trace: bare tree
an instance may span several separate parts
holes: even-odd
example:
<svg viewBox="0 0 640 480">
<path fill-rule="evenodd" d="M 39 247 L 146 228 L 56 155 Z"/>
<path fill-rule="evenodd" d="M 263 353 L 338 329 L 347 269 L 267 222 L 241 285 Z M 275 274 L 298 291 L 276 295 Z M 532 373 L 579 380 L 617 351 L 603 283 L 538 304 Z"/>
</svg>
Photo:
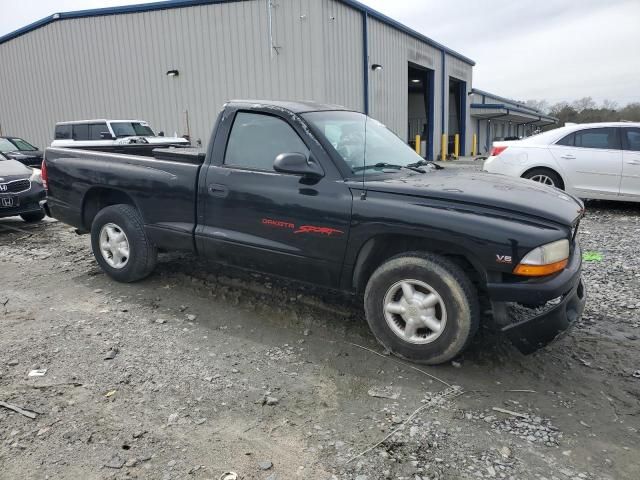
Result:
<svg viewBox="0 0 640 480">
<path fill-rule="evenodd" d="M 571 105 L 577 112 L 581 112 L 585 110 L 592 110 L 597 108 L 596 102 L 590 97 L 584 97 L 574 101 Z"/>
<path fill-rule="evenodd" d="M 544 113 L 548 113 L 550 107 L 549 103 L 545 100 L 544 99 L 542 100 L 530 99 L 525 101 L 525 105 L 526 105 L 531 108 L 533 108 L 539 111 Z"/>
</svg>

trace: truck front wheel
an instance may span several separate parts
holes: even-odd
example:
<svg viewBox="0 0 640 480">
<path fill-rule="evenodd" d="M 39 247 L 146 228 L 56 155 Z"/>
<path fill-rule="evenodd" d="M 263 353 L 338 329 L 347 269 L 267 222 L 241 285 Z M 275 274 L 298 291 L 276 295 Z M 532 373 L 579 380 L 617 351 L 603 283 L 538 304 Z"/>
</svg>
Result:
<svg viewBox="0 0 640 480">
<path fill-rule="evenodd" d="M 464 350 L 477 330 L 479 321 L 479 310 L 477 294 L 469 278 L 456 264 L 438 255 L 411 251 L 392 258 L 383 264 L 372 274 L 365 291 L 365 312 L 371 330 L 380 343 L 395 355 L 416 362 L 427 364 L 439 364 L 451 360 Z"/>
<path fill-rule="evenodd" d="M 104 208 L 96 215 L 91 228 L 91 240 L 93 253 L 98 263 L 105 272 L 114 279 L 121 282 L 133 282 L 144 278 L 152 272 L 155 266 L 157 257 L 157 249 L 149 240 L 144 229 L 143 221 L 138 211 L 133 206 L 125 204 L 118 204 Z"/>
</svg>

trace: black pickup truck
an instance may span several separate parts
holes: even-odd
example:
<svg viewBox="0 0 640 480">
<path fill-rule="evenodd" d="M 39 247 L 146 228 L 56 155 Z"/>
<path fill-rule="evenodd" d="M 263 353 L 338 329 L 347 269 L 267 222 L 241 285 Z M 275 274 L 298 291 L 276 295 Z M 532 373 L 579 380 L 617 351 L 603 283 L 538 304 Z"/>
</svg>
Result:
<svg viewBox="0 0 640 480">
<path fill-rule="evenodd" d="M 158 250 L 184 249 L 220 262 L 298 280 L 363 297 L 367 321 L 376 338 L 391 352 L 413 361 L 435 364 L 450 360 L 464 350 L 480 325 L 481 313 L 491 310 L 494 322 L 525 353 L 549 342 L 583 312 L 585 294 L 581 279 L 581 252 L 575 236 L 584 208 L 579 200 L 558 190 L 531 181 L 447 168 L 437 171 L 380 123 L 362 114 L 335 106 L 306 103 L 263 101 L 232 101 L 225 105 L 216 122 L 206 154 L 184 150 L 155 150 L 155 158 L 55 148 L 47 149 L 43 166 L 52 216 L 90 235 L 96 261 L 113 279 L 124 282 L 138 281 L 153 272 Z"/>
</svg>

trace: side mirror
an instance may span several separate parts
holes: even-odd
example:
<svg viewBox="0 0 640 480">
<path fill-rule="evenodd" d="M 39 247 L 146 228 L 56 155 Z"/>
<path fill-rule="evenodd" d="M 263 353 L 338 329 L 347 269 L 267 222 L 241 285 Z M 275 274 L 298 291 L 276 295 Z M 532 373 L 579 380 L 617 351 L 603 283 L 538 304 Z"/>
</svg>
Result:
<svg viewBox="0 0 640 480">
<path fill-rule="evenodd" d="M 100 135 L 101 139 L 106 140 L 112 140 L 116 138 L 109 132 L 101 132 Z"/>
<path fill-rule="evenodd" d="M 313 178 L 320 178 L 324 176 L 324 172 L 320 165 L 312 159 L 308 159 L 304 154 L 298 153 L 281 153 L 276 158 L 273 167 L 276 172 L 300 175 Z"/>
<path fill-rule="evenodd" d="M 164 131 L 160 131 L 159 133 L 158 131 L 158 136 L 160 137 L 164 137 L 165 135 Z"/>
</svg>

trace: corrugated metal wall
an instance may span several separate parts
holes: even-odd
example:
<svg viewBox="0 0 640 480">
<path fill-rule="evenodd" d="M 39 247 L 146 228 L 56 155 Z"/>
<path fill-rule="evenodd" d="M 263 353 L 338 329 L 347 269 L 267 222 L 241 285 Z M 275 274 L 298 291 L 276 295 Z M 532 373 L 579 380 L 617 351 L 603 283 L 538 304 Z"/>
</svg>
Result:
<svg viewBox="0 0 640 480">
<path fill-rule="evenodd" d="M 0 124 L 4 134 L 20 135 L 42 147 L 51 143 L 55 122 L 92 118 L 135 118 L 148 120 L 158 132 L 186 134 L 185 112 L 188 111 L 192 139 L 206 143 L 216 115 L 224 102 L 232 98 L 251 98 L 305 100 L 334 103 L 359 110 L 364 110 L 363 61 L 363 13 L 337 0 L 279 0 L 271 11 L 274 52 L 270 47 L 267 0 L 250 0 L 153 11 L 55 21 L 0 45 Z M 370 17 L 368 21 L 369 37 L 369 62 L 383 64 L 383 71 L 370 72 L 370 112 L 405 139 L 407 130 L 408 61 L 435 70 L 435 148 L 438 152 L 441 129 L 441 50 Z M 471 66 L 447 54 L 447 74 L 464 77 L 471 87 Z M 167 77 L 166 72 L 172 69 L 180 71 L 179 77 Z"/>
<path fill-rule="evenodd" d="M 409 62 L 431 69 L 435 71 L 435 143 L 439 145 L 438 137 L 441 127 L 439 111 L 441 107 L 440 76 L 441 69 L 439 65 L 441 54 L 438 50 L 390 26 L 375 19 L 369 18 L 368 23 L 369 55 L 369 64 L 381 64 L 384 69 L 370 72 L 370 115 L 379 120 L 397 133 L 402 139 L 406 139 L 408 134 L 408 87 L 409 83 L 408 72 Z"/>
<path fill-rule="evenodd" d="M 279 0 L 272 10 L 273 42 L 279 52 L 271 54 L 266 0 L 254 0 L 147 12 L 57 21 L 0 45 L 0 61 L 6 67 L 0 70 L 0 124 L 4 133 L 23 136 L 41 146 L 50 144 L 56 121 L 96 118 L 136 118 L 148 120 L 156 130 L 186 134 L 185 110 L 189 112 L 192 137 L 206 143 L 217 113 L 225 101 L 232 98 L 315 99 L 363 110 L 362 63 L 362 18 L 359 12 L 333 0 Z M 166 77 L 166 70 L 179 69 L 179 77 Z"/>
</svg>

